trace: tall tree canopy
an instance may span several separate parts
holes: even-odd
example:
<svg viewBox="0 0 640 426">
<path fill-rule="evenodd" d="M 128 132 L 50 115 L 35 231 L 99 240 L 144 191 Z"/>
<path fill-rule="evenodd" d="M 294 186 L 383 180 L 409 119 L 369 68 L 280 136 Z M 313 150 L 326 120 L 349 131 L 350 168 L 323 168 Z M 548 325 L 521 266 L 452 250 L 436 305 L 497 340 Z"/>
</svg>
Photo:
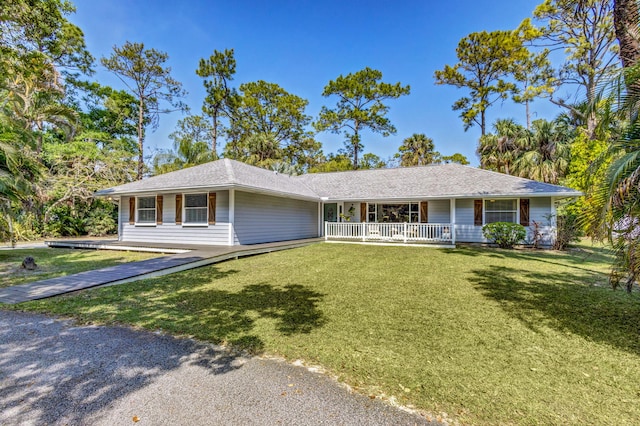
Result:
<svg viewBox="0 0 640 426">
<path fill-rule="evenodd" d="M 112 72 L 123 82 L 127 89 L 137 99 L 138 119 L 137 127 L 138 145 L 138 155 L 137 180 L 142 179 L 144 172 L 144 144 L 146 127 L 150 125 L 154 130 L 157 126 L 160 114 L 171 112 L 185 107 L 180 100 L 184 94 L 181 83 L 171 77 L 171 68 L 164 65 L 168 58 L 168 54 L 152 49 L 145 49 L 144 43 L 133 43 L 128 41 L 121 47 L 114 46 L 111 56 L 102 58 L 101 62 L 108 70 Z"/>
<path fill-rule="evenodd" d="M 389 108 L 383 101 L 397 98 L 410 93 L 410 86 L 402 86 L 400 82 L 393 84 L 382 82 L 382 72 L 367 67 L 357 72 L 344 76 L 340 75 L 336 80 L 330 81 L 324 89 L 322 95 L 326 97 L 338 96 L 337 106 L 332 109 L 323 106 L 318 118 L 314 125 L 318 131 L 330 131 L 337 134 L 343 133 L 346 139 L 345 144 L 348 153 L 353 157 L 353 169 L 359 169 L 358 158 L 359 153 L 364 147 L 361 140 L 361 132 L 366 129 L 387 136 L 396 132 L 395 128 L 386 116 Z"/>
<path fill-rule="evenodd" d="M 517 86 L 507 78 L 511 71 L 514 63 L 523 61 L 529 57 L 530 53 L 523 45 L 519 37 L 512 31 L 483 31 L 470 34 L 460 41 L 456 49 L 457 58 L 459 62 L 453 66 L 445 65 L 444 69 L 436 71 L 434 75 L 437 84 L 452 85 L 459 88 L 468 88 L 469 96 L 462 97 L 454 103 L 453 110 L 459 111 L 466 130 L 475 125 L 479 125 L 482 135 L 486 135 L 486 110 L 492 105 L 499 101 L 507 99 L 509 95 L 517 91 Z"/>
<path fill-rule="evenodd" d="M 218 137 L 221 129 L 220 117 L 229 115 L 230 105 L 238 96 L 236 90 L 229 85 L 236 71 L 236 63 L 233 49 L 226 49 L 222 52 L 215 50 L 213 54 L 207 59 L 200 59 L 199 66 L 196 71 L 197 75 L 203 78 L 203 83 L 207 93 L 202 108 L 203 113 L 211 119 L 210 141 L 211 139 L 211 151 L 217 156 Z"/>
<path fill-rule="evenodd" d="M 514 174 L 514 164 L 521 154 L 526 144 L 526 129 L 511 119 L 497 119 L 493 126 L 494 133 L 489 133 L 481 137 L 477 152 L 480 158 L 480 166 L 482 168 L 508 174 Z"/>
<path fill-rule="evenodd" d="M 551 99 L 556 105 L 573 110 L 575 114 L 583 114 L 574 108 L 572 100 L 559 94 L 559 89 L 568 85 L 578 87 L 589 104 L 595 101 L 599 84 L 603 84 L 616 68 L 617 57 L 613 19 L 613 0 L 546 0 L 533 11 L 534 19 L 541 24 L 537 28 L 530 18 L 524 19 L 519 28 L 519 32 L 524 39 L 532 40 L 535 45 L 548 47 L 553 50 L 563 50 L 566 54 L 566 60 L 556 71 L 556 89 Z M 584 118 L 589 134 L 593 137 L 597 124 L 597 115 L 591 111 Z"/>
<path fill-rule="evenodd" d="M 400 159 L 400 166 L 402 167 L 424 165 L 436 163 L 439 163 L 441 157 L 439 152 L 435 151 L 435 147 L 432 139 L 423 134 L 413 134 L 413 135 L 403 140 L 396 157 Z"/>
<path fill-rule="evenodd" d="M 155 175 L 174 171 L 215 160 L 218 157 L 209 148 L 208 142 L 210 139 L 212 125 L 203 116 L 188 116 L 183 119 L 178 121 L 175 131 L 168 136 L 173 142 L 173 150 L 157 153 L 153 159 L 153 174 Z"/>
<path fill-rule="evenodd" d="M 319 150 L 319 145 L 313 138 L 307 128 L 312 118 L 305 111 L 309 101 L 288 92 L 277 84 L 259 80 L 260 81 L 240 84 L 239 93 L 230 112 L 230 120 L 228 134 L 229 141 L 225 148 L 225 156 L 269 168 L 276 162 L 284 161 L 301 171 L 308 166 L 309 157 Z"/>
</svg>

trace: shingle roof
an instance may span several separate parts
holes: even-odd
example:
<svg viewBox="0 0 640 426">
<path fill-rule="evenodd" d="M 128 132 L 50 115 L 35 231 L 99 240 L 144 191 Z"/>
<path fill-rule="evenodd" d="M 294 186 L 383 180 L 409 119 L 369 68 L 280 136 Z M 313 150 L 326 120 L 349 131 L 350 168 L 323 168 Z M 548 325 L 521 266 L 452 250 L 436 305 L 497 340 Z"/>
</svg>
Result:
<svg viewBox="0 0 640 426">
<path fill-rule="evenodd" d="M 158 192 L 180 191 L 198 189 L 210 189 L 234 187 L 259 192 L 266 192 L 296 198 L 318 199 L 318 195 L 293 177 L 255 167 L 230 159 L 223 159 L 148 178 L 134 182 L 98 191 L 96 194 L 101 196 Z"/>
<path fill-rule="evenodd" d="M 298 178 L 322 197 L 334 200 L 408 199 L 419 198 L 504 196 L 534 195 L 545 196 L 580 196 L 581 192 L 565 187 L 553 185 L 458 164 L 445 164 L 389 169 L 379 169 L 302 175 Z"/>
<path fill-rule="evenodd" d="M 457 164 L 435 165 L 390 169 L 381 169 L 309 174 L 291 177 L 255 167 L 231 159 L 224 159 L 99 191 L 97 195 L 114 195 L 191 190 L 195 189 L 236 188 L 259 192 L 266 192 L 293 198 L 340 200 L 417 199 L 458 197 L 463 198 L 496 196 L 563 196 L 570 197 L 581 196 L 580 192 L 572 189 Z"/>
</svg>

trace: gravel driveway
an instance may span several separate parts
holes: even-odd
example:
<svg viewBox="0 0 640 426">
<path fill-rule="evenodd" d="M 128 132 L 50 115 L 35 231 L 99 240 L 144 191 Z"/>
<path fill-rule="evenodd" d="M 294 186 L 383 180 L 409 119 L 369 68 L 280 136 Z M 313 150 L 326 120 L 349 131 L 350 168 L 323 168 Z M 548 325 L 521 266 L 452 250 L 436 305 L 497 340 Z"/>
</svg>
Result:
<svg viewBox="0 0 640 426">
<path fill-rule="evenodd" d="M 217 347 L 183 339 L 120 327 L 77 326 L 71 321 L 55 320 L 45 316 L 0 310 L 0 425 L 50 425 L 205 425 L 209 424 L 312 425 L 322 424 L 359 425 L 399 425 L 432 424 L 422 417 L 397 409 L 377 400 L 353 393 L 326 376 L 281 361 L 233 355 Z"/>
</svg>

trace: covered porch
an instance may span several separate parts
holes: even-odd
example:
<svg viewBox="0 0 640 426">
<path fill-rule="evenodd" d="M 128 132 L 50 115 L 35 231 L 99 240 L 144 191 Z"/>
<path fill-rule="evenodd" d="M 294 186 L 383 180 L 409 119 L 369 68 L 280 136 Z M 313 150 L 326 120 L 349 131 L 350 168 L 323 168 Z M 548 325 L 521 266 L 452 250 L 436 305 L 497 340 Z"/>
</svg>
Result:
<svg viewBox="0 0 640 426">
<path fill-rule="evenodd" d="M 325 240 L 379 243 L 419 243 L 455 245 L 455 199 L 435 199 L 437 200 L 405 201 L 390 200 L 374 201 L 343 201 L 329 202 L 328 200 L 323 203 L 323 222 L 322 229 Z"/>
<path fill-rule="evenodd" d="M 374 223 L 324 222 L 324 234 L 325 240 L 353 240 L 367 242 L 428 243 L 438 243 L 455 244 L 453 228 L 452 224 L 448 223 Z"/>
</svg>

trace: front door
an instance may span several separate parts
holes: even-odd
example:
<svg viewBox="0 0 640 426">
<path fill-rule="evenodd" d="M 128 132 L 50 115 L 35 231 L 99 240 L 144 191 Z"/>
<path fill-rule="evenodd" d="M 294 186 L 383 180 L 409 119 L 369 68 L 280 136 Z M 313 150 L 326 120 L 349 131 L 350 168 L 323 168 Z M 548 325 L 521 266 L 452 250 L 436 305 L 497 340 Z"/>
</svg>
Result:
<svg viewBox="0 0 640 426">
<path fill-rule="evenodd" d="M 337 209 L 338 207 L 337 203 L 330 203 L 328 204 L 324 204 L 324 221 L 327 222 L 337 222 L 338 220 L 338 213 Z"/>
</svg>

